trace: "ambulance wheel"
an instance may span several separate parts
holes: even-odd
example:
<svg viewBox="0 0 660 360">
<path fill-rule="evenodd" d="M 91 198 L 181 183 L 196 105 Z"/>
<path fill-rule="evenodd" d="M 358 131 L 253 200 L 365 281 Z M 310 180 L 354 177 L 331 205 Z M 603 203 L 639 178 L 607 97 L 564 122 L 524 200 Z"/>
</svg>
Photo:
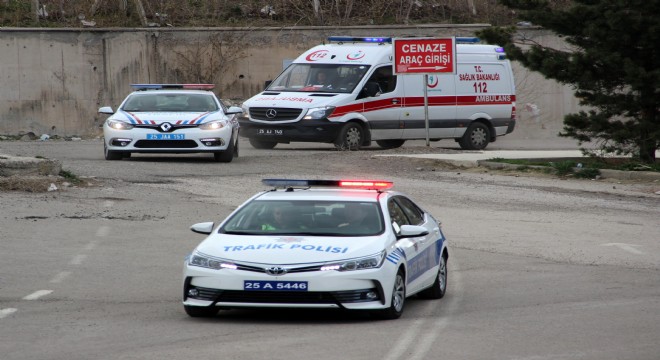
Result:
<svg viewBox="0 0 660 360">
<path fill-rule="evenodd" d="M 249 142 L 254 148 L 259 149 L 273 149 L 277 144 L 276 142 L 264 141 L 251 138 L 250 137 Z"/>
<path fill-rule="evenodd" d="M 124 157 L 121 152 L 109 150 L 104 140 L 104 154 L 105 160 L 120 160 Z"/>
<path fill-rule="evenodd" d="M 228 163 L 232 161 L 235 154 L 236 154 L 235 141 L 233 138 L 230 138 L 230 141 L 228 146 L 226 150 L 220 152 L 216 152 L 212 155 L 214 155 L 214 159 L 217 163 L 218 162 Z"/>
<path fill-rule="evenodd" d="M 393 139 L 389 140 L 377 140 L 376 142 L 381 148 L 386 149 L 392 149 L 401 147 L 405 142 L 405 140 L 397 139 Z"/>
<path fill-rule="evenodd" d="M 190 306 L 184 305 L 185 312 L 191 317 L 211 317 L 216 315 L 219 311 L 218 307 L 212 306 Z"/>
<path fill-rule="evenodd" d="M 473 122 L 467 129 L 465 133 L 462 138 L 458 141 L 461 148 L 465 150 L 480 150 L 484 149 L 488 145 L 490 137 L 490 131 L 487 125 L 479 122 Z"/>
<path fill-rule="evenodd" d="M 391 320 L 399 318 L 403 313 L 406 298 L 406 294 L 405 277 L 403 271 L 399 270 L 396 275 L 393 289 L 390 307 L 381 311 L 379 315 L 383 319 L 387 320 Z"/>
<path fill-rule="evenodd" d="M 344 125 L 340 132 L 338 137 L 334 142 L 335 147 L 339 150 L 359 150 L 361 146 L 364 139 L 364 130 L 359 124 L 350 122 Z"/>
<path fill-rule="evenodd" d="M 431 287 L 419 293 L 419 297 L 426 299 L 439 299 L 444 297 L 446 291 L 448 274 L 447 269 L 447 256 L 443 255 L 440 259 L 439 269 L 435 281 Z"/>
</svg>

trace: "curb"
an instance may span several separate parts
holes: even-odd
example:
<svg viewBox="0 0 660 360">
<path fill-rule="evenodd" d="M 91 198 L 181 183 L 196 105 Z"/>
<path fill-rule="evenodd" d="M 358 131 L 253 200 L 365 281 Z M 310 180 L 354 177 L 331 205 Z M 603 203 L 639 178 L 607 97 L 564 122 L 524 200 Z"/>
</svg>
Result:
<svg viewBox="0 0 660 360">
<path fill-rule="evenodd" d="M 647 171 L 626 171 L 606 169 L 599 169 L 602 178 L 625 180 L 660 181 L 660 173 Z M 486 160 L 479 160 L 475 163 L 480 167 L 484 167 L 495 170 L 517 170 L 522 167 L 536 169 L 545 169 L 549 168 L 548 166 L 530 165 L 521 165 L 504 163 L 494 162 Z M 462 162 L 464 165 L 470 162 Z M 574 168 L 575 171 L 579 170 L 578 168 Z"/>
</svg>

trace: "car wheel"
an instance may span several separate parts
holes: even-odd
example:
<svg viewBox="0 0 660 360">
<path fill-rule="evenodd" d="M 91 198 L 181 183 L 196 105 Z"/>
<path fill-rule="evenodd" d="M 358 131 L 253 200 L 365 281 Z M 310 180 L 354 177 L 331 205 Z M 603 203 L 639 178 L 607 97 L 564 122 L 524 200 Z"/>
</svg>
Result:
<svg viewBox="0 0 660 360">
<path fill-rule="evenodd" d="M 397 273 L 395 278 L 390 307 L 381 311 L 380 313 L 380 317 L 387 320 L 396 319 L 402 315 L 404 308 L 406 298 L 406 294 L 405 277 L 401 270 L 397 272 Z"/>
<path fill-rule="evenodd" d="M 363 127 L 356 123 L 349 122 L 344 125 L 340 132 L 338 137 L 334 142 L 335 147 L 339 150 L 359 150 L 361 146 L 364 139 L 364 132 Z"/>
<path fill-rule="evenodd" d="M 252 146 L 257 149 L 273 149 L 277 144 L 278 143 L 274 142 L 258 140 L 251 138 L 250 137 L 249 141 Z"/>
<path fill-rule="evenodd" d="M 473 122 L 467 129 L 463 137 L 459 139 L 459 144 L 462 149 L 469 150 L 480 150 L 485 149 L 488 144 L 490 140 L 490 131 L 487 125 L 479 122 Z"/>
<path fill-rule="evenodd" d="M 444 254 L 440 259 L 439 269 L 435 281 L 431 287 L 419 293 L 419 296 L 426 299 L 439 299 L 444 297 L 446 291 L 448 274 L 447 267 L 447 258 Z"/>
<path fill-rule="evenodd" d="M 226 150 L 219 152 L 215 152 L 214 154 L 214 158 L 216 162 L 221 162 L 228 163 L 232 161 L 235 154 L 235 142 L 233 138 L 230 138 L 229 144 Z"/>
<path fill-rule="evenodd" d="M 184 305 L 185 312 L 191 317 L 211 317 L 216 315 L 219 311 L 218 307 L 212 306 L 190 306 Z"/>
<path fill-rule="evenodd" d="M 390 140 L 377 140 L 376 142 L 381 148 L 386 149 L 392 149 L 401 147 L 405 142 L 405 140 L 397 139 L 394 139 Z"/>
<path fill-rule="evenodd" d="M 106 160 L 120 160 L 124 157 L 121 152 L 113 151 L 109 150 L 104 140 L 104 156 Z"/>
</svg>

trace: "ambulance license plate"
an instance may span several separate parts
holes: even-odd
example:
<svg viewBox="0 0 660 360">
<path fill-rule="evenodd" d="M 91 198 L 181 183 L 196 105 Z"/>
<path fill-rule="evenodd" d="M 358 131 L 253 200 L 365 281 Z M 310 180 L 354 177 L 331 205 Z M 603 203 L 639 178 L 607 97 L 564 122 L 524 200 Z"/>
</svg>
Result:
<svg viewBox="0 0 660 360">
<path fill-rule="evenodd" d="M 257 135 L 274 136 L 278 136 L 283 135 L 283 130 L 279 129 L 257 129 Z"/>
<path fill-rule="evenodd" d="M 247 291 L 308 291 L 308 283 L 305 281 L 262 281 L 244 280 L 244 290 Z"/>
</svg>

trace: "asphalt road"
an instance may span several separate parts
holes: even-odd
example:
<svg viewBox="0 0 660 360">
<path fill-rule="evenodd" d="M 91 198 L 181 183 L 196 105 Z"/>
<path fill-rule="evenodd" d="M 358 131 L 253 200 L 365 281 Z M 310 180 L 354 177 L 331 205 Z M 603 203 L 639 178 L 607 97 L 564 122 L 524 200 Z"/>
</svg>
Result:
<svg viewBox="0 0 660 360">
<path fill-rule="evenodd" d="M 458 151 L 451 142 L 437 144 L 430 150 L 421 142 L 408 144 L 397 150 L 368 149 L 360 152 L 338 152 L 328 145 L 287 145 L 268 152 L 253 149 L 242 140 L 240 157 L 230 164 L 217 164 L 206 156 L 135 156 L 129 160 L 104 162 L 100 140 L 76 142 L 0 142 L 0 153 L 61 159 L 64 169 L 97 185 L 43 193 L 0 192 L 0 360 L 51 359 L 316 359 L 642 359 L 657 360 L 660 349 L 660 206 L 659 183 L 563 180 L 548 176 L 517 175 L 474 169 L 449 169 L 430 161 L 376 155 Z M 189 319 L 180 304 L 182 260 L 203 237 L 187 229 L 194 222 L 219 221 L 249 196 L 264 188 L 259 181 L 265 177 L 321 178 L 372 177 L 394 180 L 396 189 L 408 193 L 441 220 L 450 245 L 448 294 L 440 300 L 409 299 L 402 319 L 382 322 L 363 314 L 308 310 L 225 310 L 213 319 Z"/>
</svg>

